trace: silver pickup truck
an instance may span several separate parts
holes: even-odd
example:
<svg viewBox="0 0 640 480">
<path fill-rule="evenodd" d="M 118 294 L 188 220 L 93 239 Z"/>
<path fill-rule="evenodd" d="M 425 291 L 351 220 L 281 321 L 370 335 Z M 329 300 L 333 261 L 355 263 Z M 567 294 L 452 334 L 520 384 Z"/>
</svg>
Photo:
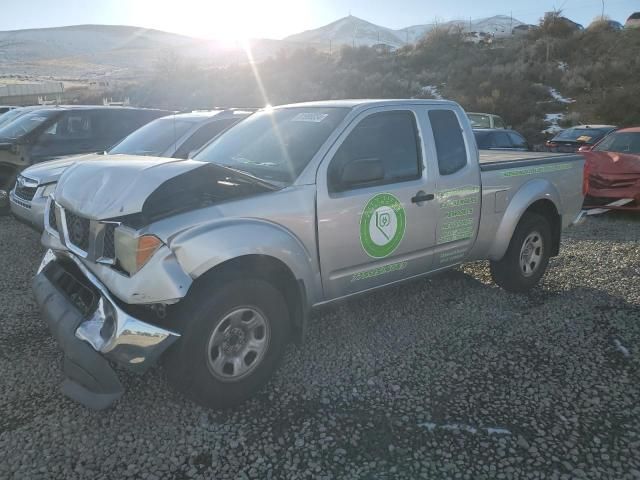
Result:
<svg viewBox="0 0 640 480">
<path fill-rule="evenodd" d="M 480 157 L 471 127 L 462 107 L 447 100 L 360 100 L 307 103 L 265 109 L 233 127 L 191 159 L 108 158 L 76 164 L 65 172 L 47 204 L 42 242 L 49 249 L 34 280 L 35 297 L 65 356 L 63 393 L 92 408 L 106 408 L 124 393 L 112 364 L 143 372 L 162 355 L 170 381 L 202 405 L 225 408 L 248 398 L 272 376 L 287 340 L 303 338 L 309 309 L 374 289 L 442 271 L 464 262 L 489 258 L 494 281 L 508 291 L 525 292 L 536 285 L 546 270 L 550 257 L 559 254 L 561 231 L 578 219 L 582 203 L 583 159 L 578 155 L 492 152 Z"/>
</svg>

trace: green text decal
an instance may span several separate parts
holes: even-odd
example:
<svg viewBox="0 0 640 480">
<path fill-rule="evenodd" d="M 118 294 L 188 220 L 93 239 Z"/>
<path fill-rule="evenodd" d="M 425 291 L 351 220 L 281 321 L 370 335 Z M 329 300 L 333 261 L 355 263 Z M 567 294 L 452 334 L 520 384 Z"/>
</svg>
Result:
<svg viewBox="0 0 640 480">
<path fill-rule="evenodd" d="M 556 164 L 546 165 L 541 166 L 525 168 L 521 169 L 512 169 L 506 170 L 502 172 L 502 176 L 505 177 L 524 176 L 537 174 L 554 172 L 559 171 L 568 170 L 572 168 L 572 164 L 568 163 L 560 163 Z"/>
<path fill-rule="evenodd" d="M 398 247 L 405 233 L 406 221 L 405 211 L 400 202 L 396 197 L 388 193 L 381 193 L 370 199 L 365 207 L 360 220 L 360 241 L 365 252 L 370 256 L 376 258 L 382 258 L 388 256 Z"/>
<path fill-rule="evenodd" d="M 400 262 L 375 268 L 367 271 L 358 272 L 352 275 L 351 282 L 359 281 L 364 279 L 377 277 L 391 272 L 404 270 L 407 266 L 407 262 Z"/>
</svg>

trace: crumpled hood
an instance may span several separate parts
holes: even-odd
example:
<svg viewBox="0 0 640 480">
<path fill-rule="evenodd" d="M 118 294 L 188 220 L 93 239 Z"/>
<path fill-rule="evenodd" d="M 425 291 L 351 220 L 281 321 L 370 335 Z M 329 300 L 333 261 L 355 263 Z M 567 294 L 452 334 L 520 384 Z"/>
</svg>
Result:
<svg viewBox="0 0 640 480">
<path fill-rule="evenodd" d="M 104 156 L 99 154 L 85 154 L 61 158 L 62 159 L 48 161 L 36 164 L 29 167 L 22 172 L 22 175 L 29 178 L 37 181 L 39 185 L 57 182 L 66 169 L 73 165 L 77 162 L 84 161 L 98 160 L 104 158 Z"/>
<path fill-rule="evenodd" d="M 588 162 L 590 171 L 596 173 L 623 174 L 636 174 L 640 175 L 640 155 L 613 152 L 599 151 L 584 152 L 586 161 Z"/>
<path fill-rule="evenodd" d="M 77 163 L 64 172 L 54 194 L 57 202 L 64 207 L 86 218 L 101 220 L 118 218 L 136 214 L 136 226 L 150 223 L 160 218 L 191 209 L 199 208 L 220 202 L 272 191 L 278 188 L 250 176 L 212 163 L 180 159 L 123 155 L 113 156 L 106 155 L 95 161 Z"/>
</svg>

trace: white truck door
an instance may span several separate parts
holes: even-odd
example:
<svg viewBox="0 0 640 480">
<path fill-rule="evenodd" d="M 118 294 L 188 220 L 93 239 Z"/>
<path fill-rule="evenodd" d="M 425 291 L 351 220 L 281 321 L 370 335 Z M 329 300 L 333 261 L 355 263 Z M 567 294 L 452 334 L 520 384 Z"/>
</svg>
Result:
<svg viewBox="0 0 640 480">
<path fill-rule="evenodd" d="M 436 245 L 433 268 L 438 269 L 461 262 L 465 259 L 475 240 L 480 219 L 481 201 L 481 183 L 477 149 L 471 128 L 461 109 L 431 106 L 426 109 L 425 114 L 430 127 L 428 131 L 433 135 L 433 140 L 426 143 L 434 150 L 430 153 L 437 159 L 436 198 L 437 220 Z"/>
<path fill-rule="evenodd" d="M 323 286 L 327 300 L 362 291 L 426 272 L 431 268 L 438 209 L 435 199 L 435 173 L 426 160 L 423 127 L 420 117 L 423 107 L 390 106 L 367 110 L 352 122 L 325 157 L 317 173 L 317 208 L 319 253 Z"/>
</svg>

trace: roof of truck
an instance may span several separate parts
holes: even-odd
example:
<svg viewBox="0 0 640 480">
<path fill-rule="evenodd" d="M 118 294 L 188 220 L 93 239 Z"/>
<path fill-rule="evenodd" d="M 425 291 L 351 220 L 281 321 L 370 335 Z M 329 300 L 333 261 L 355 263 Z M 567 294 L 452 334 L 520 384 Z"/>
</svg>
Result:
<svg viewBox="0 0 640 480">
<path fill-rule="evenodd" d="M 363 106 L 367 106 L 372 107 L 379 106 L 416 104 L 457 106 L 457 103 L 447 100 L 421 99 L 345 99 L 343 100 L 328 100 L 280 105 L 273 108 L 308 107 L 328 108 L 332 107 L 353 108 Z"/>
</svg>

